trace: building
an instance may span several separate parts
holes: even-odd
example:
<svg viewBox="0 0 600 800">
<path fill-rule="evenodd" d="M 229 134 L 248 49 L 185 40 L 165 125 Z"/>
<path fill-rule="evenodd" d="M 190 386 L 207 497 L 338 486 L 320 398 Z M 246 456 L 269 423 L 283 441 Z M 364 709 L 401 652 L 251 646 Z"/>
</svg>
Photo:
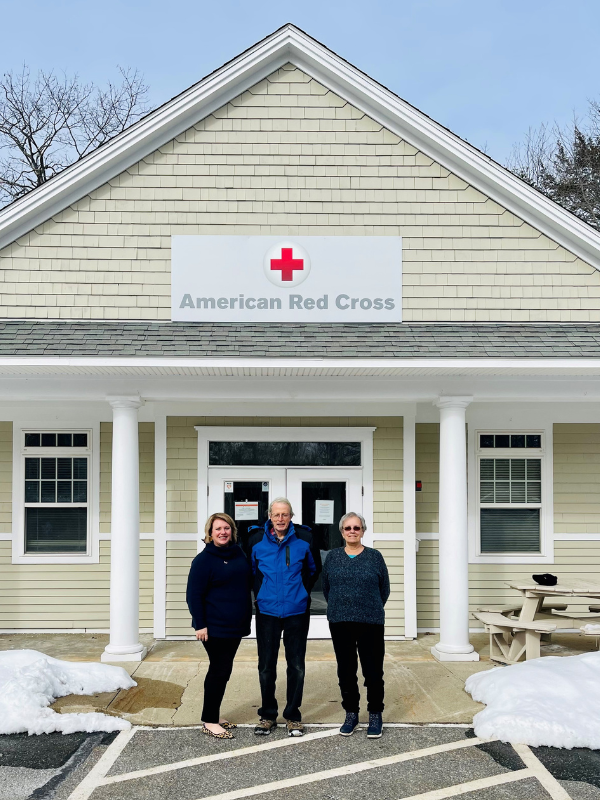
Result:
<svg viewBox="0 0 600 800">
<path fill-rule="evenodd" d="M 469 641 L 469 610 L 483 603 L 503 605 L 511 596 L 505 581 L 541 570 L 595 577 L 600 570 L 600 235 L 298 29 L 287 24 L 29 195 L 0 211 L 0 555 L 2 632 L 109 630 L 108 660 L 143 658 L 139 629 L 164 639 L 191 634 L 184 594 L 186 577 L 209 511 L 234 512 L 243 531 L 260 519 L 270 496 L 289 495 L 301 521 L 313 525 L 325 550 L 338 544 L 336 522 L 344 509 L 361 510 L 369 524 L 367 542 L 383 552 L 393 578 L 386 633 L 395 639 L 441 628 L 438 659 L 476 659 Z M 311 636 L 328 635 L 317 591 Z"/>
</svg>

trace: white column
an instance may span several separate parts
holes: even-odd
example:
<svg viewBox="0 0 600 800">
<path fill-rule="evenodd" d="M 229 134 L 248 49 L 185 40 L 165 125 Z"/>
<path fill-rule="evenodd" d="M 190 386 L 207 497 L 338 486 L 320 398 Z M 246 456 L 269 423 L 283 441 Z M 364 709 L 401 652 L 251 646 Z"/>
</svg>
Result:
<svg viewBox="0 0 600 800">
<path fill-rule="evenodd" d="M 167 539 L 166 535 L 167 505 L 166 482 L 167 473 L 166 454 L 167 437 L 166 432 L 166 415 L 161 407 L 155 407 L 155 511 L 154 548 L 154 639 L 164 639 L 166 635 L 166 587 L 167 565 Z"/>
<path fill-rule="evenodd" d="M 472 397 L 441 397 L 436 403 L 440 410 L 439 534 L 440 633 L 440 642 L 430 649 L 435 658 L 441 661 L 476 661 L 480 658 L 469 641 L 467 495 L 466 428 L 466 409 Z"/>
<path fill-rule="evenodd" d="M 146 649 L 139 641 L 139 465 L 138 410 L 143 401 L 138 397 L 109 397 L 108 400 L 113 410 L 111 521 L 110 631 L 110 641 L 101 657 L 101 661 L 141 661 L 146 655 Z"/>
<path fill-rule="evenodd" d="M 417 638 L 417 608 L 416 585 L 416 521 L 415 466 L 415 406 L 404 413 L 403 424 L 403 461 L 404 477 L 403 481 L 404 535 L 404 581 L 405 635 L 406 639 Z"/>
</svg>

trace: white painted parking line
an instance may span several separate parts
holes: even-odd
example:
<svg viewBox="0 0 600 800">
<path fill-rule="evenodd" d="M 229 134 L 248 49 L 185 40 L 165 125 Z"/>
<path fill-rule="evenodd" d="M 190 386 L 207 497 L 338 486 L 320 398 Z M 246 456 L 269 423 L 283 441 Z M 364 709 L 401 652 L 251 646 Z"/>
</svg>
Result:
<svg viewBox="0 0 600 800">
<path fill-rule="evenodd" d="M 87 800 L 101 782 L 120 755 L 135 733 L 137 728 L 132 728 L 121 732 L 109 746 L 106 751 L 96 764 L 69 797 L 68 800 Z"/>
<path fill-rule="evenodd" d="M 570 796 L 558 781 L 539 760 L 527 745 L 517 744 L 513 744 L 512 747 L 518 754 L 526 765 L 534 774 L 553 800 L 572 800 Z"/>
<path fill-rule="evenodd" d="M 384 722 L 384 728 L 442 728 L 446 729 L 450 728 L 469 729 L 473 727 L 472 723 L 400 723 Z M 159 726 L 147 725 L 142 725 L 136 726 L 136 729 L 142 731 L 178 731 L 199 730 L 203 727 L 202 723 L 197 725 L 184 725 L 180 726 L 168 725 Z M 332 723 L 310 723 L 302 722 L 305 728 L 340 728 L 340 722 Z M 247 728 L 255 728 L 256 723 L 236 723 L 238 728 L 242 729 Z M 366 723 L 360 723 L 358 729 L 366 727 Z"/>
<path fill-rule="evenodd" d="M 233 791 L 201 798 L 198 800 L 232 800 L 266 793 L 280 789 L 289 788 L 358 773 L 403 762 L 417 759 L 436 754 L 473 746 L 489 740 L 474 738 L 430 747 L 419 750 L 367 761 L 315 773 L 297 776 L 293 778 L 281 780 Z"/>
<path fill-rule="evenodd" d="M 468 782 L 423 793 L 406 798 L 403 800 L 443 800 L 476 791 L 526 779 L 527 778 L 536 777 L 531 769 L 523 769 L 516 772 L 493 776 L 475 780 Z"/>
<path fill-rule="evenodd" d="M 205 756 L 193 758 L 178 762 L 174 762 L 150 768 L 104 778 L 98 784 L 104 785 L 127 781 L 212 762 L 251 754 L 293 745 L 296 745 L 339 734 L 337 726 L 334 730 L 329 729 L 300 737 L 289 737 L 267 743 Z"/>
</svg>

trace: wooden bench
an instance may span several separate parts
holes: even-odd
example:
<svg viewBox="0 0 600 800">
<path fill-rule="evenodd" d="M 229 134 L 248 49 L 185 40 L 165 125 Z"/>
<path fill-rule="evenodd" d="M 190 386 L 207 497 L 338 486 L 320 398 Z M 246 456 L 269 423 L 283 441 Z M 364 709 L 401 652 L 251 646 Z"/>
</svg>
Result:
<svg viewBox="0 0 600 800">
<path fill-rule="evenodd" d="M 505 606 L 500 608 L 496 607 L 478 607 L 477 612 L 496 612 L 508 616 L 519 615 L 522 610 L 522 604 L 514 604 L 516 605 Z M 555 610 L 559 611 L 563 611 L 567 609 L 567 604 L 563 602 L 552 601 L 545 603 L 540 610 L 541 613 L 549 613 Z M 591 606 L 589 610 L 593 610 Z M 597 607 L 600 611 L 600 606 Z"/>
<path fill-rule="evenodd" d="M 527 660 L 540 657 L 540 638 L 542 634 L 552 633 L 557 627 L 555 623 L 547 621 L 521 622 L 517 619 L 512 619 L 499 612 L 480 611 L 473 612 L 473 616 L 484 624 L 485 629 L 490 635 L 490 658 L 501 663 L 511 664 L 518 663 L 523 657 Z"/>
<path fill-rule="evenodd" d="M 591 620 L 595 619 L 600 621 L 600 612 L 589 611 L 585 612 L 585 611 L 580 612 L 576 611 L 560 610 L 557 609 L 552 611 L 552 614 L 557 616 L 566 617 L 575 620 Z"/>
<path fill-rule="evenodd" d="M 567 604 L 563 602 L 550 599 L 550 602 L 545 602 L 539 612 L 540 618 L 546 621 L 552 621 L 552 611 L 565 611 L 567 608 Z M 522 604 L 517 604 L 510 606 L 505 606 L 500 608 L 496 607 L 479 607 L 476 611 L 483 612 L 498 612 L 509 617 L 520 616 L 522 609 Z M 551 632 L 541 634 L 541 642 L 551 642 Z"/>
</svg>

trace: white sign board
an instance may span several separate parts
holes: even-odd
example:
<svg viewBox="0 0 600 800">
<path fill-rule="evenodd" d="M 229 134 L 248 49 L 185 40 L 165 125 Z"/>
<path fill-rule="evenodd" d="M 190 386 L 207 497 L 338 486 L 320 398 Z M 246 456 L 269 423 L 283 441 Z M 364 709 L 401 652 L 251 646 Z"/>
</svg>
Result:
<svg viewBox="0 0 600 800">
<path fill-rule="evenodd" d="M 315 524 L 333 524 L 334 520 L 334 501 L 328 500 L 316 500 L 315 507 Z"/>
<path fill-rule="evenodd" d="M 258 502 L 235 502 L 235 506 L 234 517 L 236 521 L 241 520 L 258 520 Z"/>
<path fill-rule="evenodd" d="M 274 236 L 229 236 L 177 235 L 172 237 L 172 321 L 253 322 L 400 322 L 402 318 L 402 283 L 401 238 L 394 236 L 295 236 L 286 238 Z"/>
</svg>

